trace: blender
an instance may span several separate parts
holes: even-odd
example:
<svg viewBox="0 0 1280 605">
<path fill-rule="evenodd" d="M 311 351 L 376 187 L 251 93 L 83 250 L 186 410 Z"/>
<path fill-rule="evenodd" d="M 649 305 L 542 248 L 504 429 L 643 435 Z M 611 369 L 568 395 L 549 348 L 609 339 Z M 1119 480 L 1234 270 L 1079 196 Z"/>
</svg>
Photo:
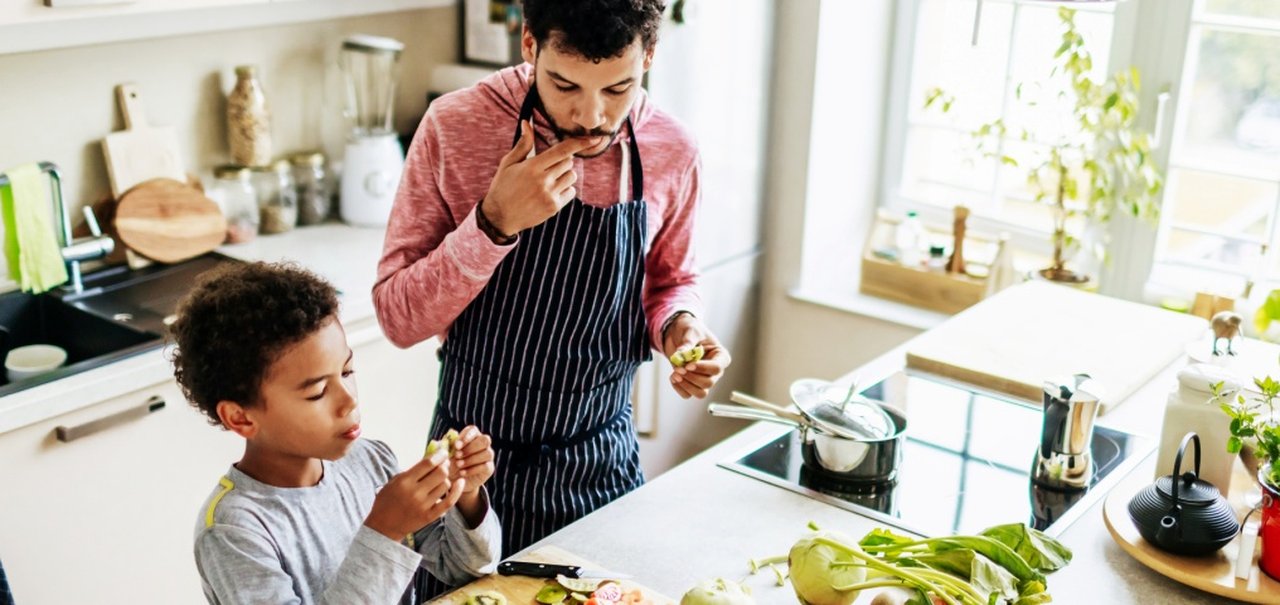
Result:
<svg viewBox="0 0 1280 605">
<path fill-rule="evenodd" d="M 358 226 L 385 226 L 388 220 L 404 164 L 404 154 L 392 121 L 393 104 L 399 73 L 399 60 L 404 44 L 391 38 L 357 34 L 343 40 L 339 61 L 344 75 L 346 95 L 345 114 L 351 122 L 351 130 L 345 150 L 340 189 L 340 215 L 343 221 Z"/>
</svg>

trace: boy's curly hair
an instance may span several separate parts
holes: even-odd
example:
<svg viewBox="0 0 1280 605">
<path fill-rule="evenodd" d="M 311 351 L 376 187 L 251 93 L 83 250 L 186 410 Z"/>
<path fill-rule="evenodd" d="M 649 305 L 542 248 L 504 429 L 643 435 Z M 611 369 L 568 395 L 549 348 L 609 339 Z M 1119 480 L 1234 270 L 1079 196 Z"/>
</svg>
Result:
<svg viewBox="0 0 1280 605">
<path fill-rule="evenodd" d="M 176 347 L 171 354 L 176 379 L 188 401 L 208 417 L 210 424 L 221 426 L 216 407 L 220 401 L 233 401 L 245 406 L 257 405 L 260 400 L 260 388 L 268 368 L 283 350 L 312 334 L 337 313 L 339 303 L 336 289 L 320 277 L 294 264 L 228 263 L 201 276 L 192 290 L 180 303 L 169 333 Z"/>
<path fill-rule="evenodd" d="M 555 43 L 558 50 L 573 53 L 595 62 L 618 57 L 639 37 L 644 49 L 651 49 L 656 42 L 665 4 L 662 0 L 524 0 L 523 7 L 526 25 L 541 48 L 556 33 Z"/>
</svg>

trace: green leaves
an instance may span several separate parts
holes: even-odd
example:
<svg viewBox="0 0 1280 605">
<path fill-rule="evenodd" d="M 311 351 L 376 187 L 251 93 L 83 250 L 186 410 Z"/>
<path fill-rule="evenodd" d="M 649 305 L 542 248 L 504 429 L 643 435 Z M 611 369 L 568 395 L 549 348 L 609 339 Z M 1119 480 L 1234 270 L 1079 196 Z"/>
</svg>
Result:
<svg viewBox="0 0 1280 605">
<path fill-rule="evenodd" d="M 1072 558 L 1072 551 L 1060 542 L 1039 531 L 1019 522 L 992 527 L 982 531 L 981 535 L 994 539 L 1008 546 L 1032 567 L 1043 573 L 1051 573 L 1068 565 Z"/>
</svg>

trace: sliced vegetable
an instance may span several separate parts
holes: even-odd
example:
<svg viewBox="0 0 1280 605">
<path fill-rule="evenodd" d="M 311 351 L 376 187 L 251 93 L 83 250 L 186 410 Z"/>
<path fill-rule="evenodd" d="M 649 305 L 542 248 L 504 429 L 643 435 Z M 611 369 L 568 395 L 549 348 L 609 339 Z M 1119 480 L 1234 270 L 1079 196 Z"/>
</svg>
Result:
<svg viewBox="0 0 1280 605">
<path fill-rule="evenodd" d="M 705 348 L 701 345 L 696 345 L 690 348 L 678 350 L 668 358 L 674 367 L 681 367 L 689 363 L 697 362 L 704 358 L 705 354 Z"/>
<path fill-rule="evenodd" d="M 429 441 L 425 449 L 424 458 L 429 457 L 442 448 L 447 448 L 448 454 L 453 455 L 459 448 L 457 442 L 460 434 L 454 429 L 449 429 L 441 439 Z"/>
<path fill-rule="evenodd" d="M 504 594 L 494 591 L 484 591 L 469 595 L 465 602 L 465 605 L 507 605 L 507 600 Z"/>
<path fill-rule="evenodd" d="M 579 593 L 590 593 L 596 590 L 602 582 L 602 580 L 596 579 L 585 579 L 573 578 L 562 575 L 557 575 L 555 579 L 562 587 L 572 592 Z"/>
<path fill-rule="evenodd" d="M 569 593 L 560 585 L 553 583 L 548 583 L 542 587 L 536 595 L 534 600 L 545 605 L 556 605 L 562 603 L 567 597 Z"/>
</svg>

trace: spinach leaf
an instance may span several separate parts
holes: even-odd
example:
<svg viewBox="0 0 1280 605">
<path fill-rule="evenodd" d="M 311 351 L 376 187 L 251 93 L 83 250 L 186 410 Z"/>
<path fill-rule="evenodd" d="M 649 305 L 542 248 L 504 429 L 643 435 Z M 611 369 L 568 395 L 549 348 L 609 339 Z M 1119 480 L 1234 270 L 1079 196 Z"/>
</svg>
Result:
<svg viewBox="0 0 1280 605">
<path fill-rule="evenodd" d="M 1039 531 L 1020 523 L 1013 523 L 989 528 L 979 534 L 1000 542 L 1014 550 L 1020 557 L 1039 572 L 1051 573 L 1066 566 L 1072 558 L 1072 551 L 1063 544 Z"/>
</svg>

